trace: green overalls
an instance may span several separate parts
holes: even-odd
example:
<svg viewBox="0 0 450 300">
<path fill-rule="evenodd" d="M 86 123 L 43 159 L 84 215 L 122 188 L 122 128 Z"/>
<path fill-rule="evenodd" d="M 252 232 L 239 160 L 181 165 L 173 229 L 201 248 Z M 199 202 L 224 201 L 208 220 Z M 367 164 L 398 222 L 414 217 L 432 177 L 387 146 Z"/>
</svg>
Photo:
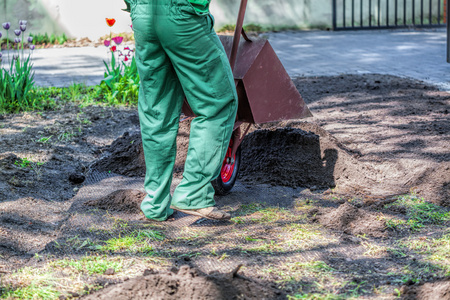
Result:
<svg viewBox="0 0 450 300">
<path fill-rule="evenodd" d="M 209 0 L 174 0 L 126 0 L 131 15 L 136 45 L 136 59 L 141 82 L 138 107 L 146 166 L 145 189 L 147 194 L 140 207 L 148 219 L 164 220 L 174 212 L 168 207 L 172 204 L 181 209 L 197 209 L 215 206 L 214 190 L 210 182 L 217 177 L 230 140 L 237 109 L 237 96 L 233 77 L 225 51 L 213 28 L 213 17 L 208 13 Z M 190 140 L 183 178 L 171 198 L 170 189 L 176 153 L 176 138 L 184 95 L 196 116 L 191 123 Z"/>
</svg>

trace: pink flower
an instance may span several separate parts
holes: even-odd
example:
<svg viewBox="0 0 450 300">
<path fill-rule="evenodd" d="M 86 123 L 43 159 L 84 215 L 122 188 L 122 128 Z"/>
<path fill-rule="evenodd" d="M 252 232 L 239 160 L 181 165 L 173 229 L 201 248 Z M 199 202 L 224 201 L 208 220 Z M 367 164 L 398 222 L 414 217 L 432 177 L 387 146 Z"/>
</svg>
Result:
<svg viewBox="0 0 450 300">
<path fill-rule="evenodd" d="M 117 50 L 116 46 L 113 46 L 109 49 L 113 52 L 115 52 Z"/>
<path fill-rule="evenodd" d="M 110 45 L 110 40 L 106 40 L 108 39 L 104 40 L 104 45 L 107 47 L 111 46 Z"/>
<path fill-rule="evenodd" d="M 124 61 L 128 61 L 129 60 L 127 55 L 126 57 L 125 55 Z"/>
<path fill-rule="evenodd" d="M 120 45 L 122 43 L 123 39 L 123 37 L 119 36 L 115 37 L 111 39 L 115 42 L 116 45 Z"/>
</svg>

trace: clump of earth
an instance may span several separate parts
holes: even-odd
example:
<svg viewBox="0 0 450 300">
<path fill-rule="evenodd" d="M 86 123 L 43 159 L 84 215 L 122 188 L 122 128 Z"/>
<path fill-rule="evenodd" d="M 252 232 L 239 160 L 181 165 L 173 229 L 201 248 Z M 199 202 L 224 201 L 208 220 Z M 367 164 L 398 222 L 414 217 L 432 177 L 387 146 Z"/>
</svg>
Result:
<svg viewBox="0 0 450 300">
<path fill-rule="evenodd" d="M 366 235 L 376 237 L 378 238 L 387 237 L 385 222 L 379 218 L 378 218 L 376 214 L 363 208 L 358 208 L 348 202 L 344 202 L 337 209 L 333 208 L 329 208 L 315 209 L 309 213 L 314 215 L 313 220 L 330 229 L 341 231 L 347 234 L 356 236 L 359 235 Z"/>
<path fill-rule="evenodd" d="M 164 300 L 192 299 L 203 300 L 228 299 L 245 299 L 266 300 L 287 299 L 283 292 L 269 285 L 265 285 L 236 274 L 238 269 L 231 273 L 227 274 L 218 273 L 204 274 L 198 270 L 187 266 L 182 266 L 180 269 L 174 268 L 167 272 L 158 272 L 151 270 L 146 270 L 143 276 L 134 278 L 122 283 L 110 286 L 83 298 L 87 300 L 102 299 L 141 299 Z"/>
<path fill-rule="evenodd" d="M 125 132 L 122 136 L 117 139 L 106 149 L 106 153 L 98 160 L 93 163 L 91 168 L 104 172 L 108 172 L 133 177 L 140 177 L 145 176 L 146 167 L 145 164 L 145 159 L 141 136 L 140 132 L 128 133 L 130 132 Z M 174 169 L 175 176 L 181 178 L 187 153 L 189 138 L 190 124 L 190 120 L 186 120 L 180 123 L 177 139 L 177 154 Z"/>
<path fill-rule="evenodd" d="M 98 199 L 90 200 L 84 203 L 85 206 L 89 206 L 105 210 L 125 213 L 130 214 L 140 214 L 141 212 L 140 205 L 146 194 L 142 192 L 137 190 L 128 189 L 122 190 L 122 189 L 113 192 L 105 196 Z"/>
<path fill-rule="evenodd" d="M 430 300 L 434 299 L 449 300 L 450 298 L 450 278 L 445 279 L 418 285 L 408 285 L 402 286 L 400 290 L 401 294 L 401 299 L 408 300 Z"/>
</svg>

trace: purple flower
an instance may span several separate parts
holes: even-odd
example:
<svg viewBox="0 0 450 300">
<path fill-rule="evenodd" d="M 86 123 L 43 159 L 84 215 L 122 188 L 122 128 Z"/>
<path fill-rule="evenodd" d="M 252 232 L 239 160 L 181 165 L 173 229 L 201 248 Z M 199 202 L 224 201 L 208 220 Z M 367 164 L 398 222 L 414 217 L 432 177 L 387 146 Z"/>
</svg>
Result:
<svg viewBox="0 0 450 300">
<path fill-rule="evenodd" d="M 25 25 L 26 26 L 27 25 L 27 21 L 25 20 L 20 20 L 19 23 L 19 25 Z"/>
<path fill-rule="evenodd" d="M 21 30 L 20 29 L 16 29 L 15 31 L 14 29 L 14 32 L 16 36 L 20 36 L 21 32 Z"/>
<path fill-rule="evenodd" d="M 2 33 L 0 31 L 0 39 L 2 37 Z"/>
<path fill-rule="evenodd" d="M 33 37 L 31 36 L 29 36 L 27 40 L 28 40 L 28 43 L 32 43 L 33 41 Z"/>
<path fill-rule="evenodd" d="M 21 39 L 19 38 L 15 38 L 14 41 L 16 43 L 20 43 L 21 41 Z"/>
<path fill-rule="evenodd" d="M 17 60 L 19 56 L 18 54 L 13 54 L 13 60 Z"/>
<path fill-rule="evenodd" d="M 104 45 L 107 47 L 111 46 L 110 45 L 110 40 L 104 40 Z"/>
<path fill-rule="evenodd" d="M 29 49 L 30 47 L 30 50 L 34 50 L 35 49 L 35 45 L 30 45 Z"/>
<path fill-rule="evenodd" d="M 2 25 L 5 30 L 9 30 L 11 24 L 9 23 L 11 22 L 5 22 L 7 23 L 3 23 Z"/>
<path fill-rule="evenodd" d="M 0 52 L 0 60 L 2 57 L 2 52 Z"/>
<path fill-rule="evenodd" d="M 22 32 L 26 31 L 26 25 L 20 25 L 20 29 Z"/>
</svg>

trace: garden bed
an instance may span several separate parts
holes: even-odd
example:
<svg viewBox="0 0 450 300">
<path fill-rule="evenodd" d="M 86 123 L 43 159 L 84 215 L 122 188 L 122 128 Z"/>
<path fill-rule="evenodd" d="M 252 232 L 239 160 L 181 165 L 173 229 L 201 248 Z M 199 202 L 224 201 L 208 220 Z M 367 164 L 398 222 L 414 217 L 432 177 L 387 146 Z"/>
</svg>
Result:
<svg viewBox="0 0 450 300">
<path fill-rule="evenodd" d="M 285 297 L 355 297 L 394 298 L 399 295 L 420 295 L 421 300 L 433 295 L 429 286 L 446 283 L 445 277 L 450 275 L 449 233 L 450 132 L 448 118 L 450 95 L 420 82 L 386 75 L 343 75 L 334 77 L 298 78 L 294 80 L 315 118 L 254 126 L 243 144 L 241 177 L 231 194 L 216 198 L 217 205 L 232 213 L 232 222 L 204 221 L 179 213 L 163 223 L 145 220 L 139 210 L 144 172 L 136 109 L 98 106 L 79 106 L 69 102 L 57 110 L 0 116 L 0 255 L 1 297 L 24 298 L 28 295 L 50 299 L 77 297 L 114 284 L 119 285 L 97 292 L 106 297 L 111 290 L 143 286 L 148 277 L 141 277 L 148 268 L 164 278 L 173 290 L 182 291 L 165 279 L 169 276 L 176 277 L 181 266 L 186 265 L 199 270 L 200 278 L 223 276 L 242 264 L 237 274 L 243 280 L 235 286 L 255 286 L 270 299 Z M 174 185 L 180 180 L 188 144 L 189 121 L 180 122 L 178 141 L 179 152 L 174 173 Z M 213 291 L 218 289 L 213 284 L 204 284 Z M 265 291 L 261 285 L 272 288 Z M 189 280 L 199 280 L 196 275 Z"/>
</svg>

